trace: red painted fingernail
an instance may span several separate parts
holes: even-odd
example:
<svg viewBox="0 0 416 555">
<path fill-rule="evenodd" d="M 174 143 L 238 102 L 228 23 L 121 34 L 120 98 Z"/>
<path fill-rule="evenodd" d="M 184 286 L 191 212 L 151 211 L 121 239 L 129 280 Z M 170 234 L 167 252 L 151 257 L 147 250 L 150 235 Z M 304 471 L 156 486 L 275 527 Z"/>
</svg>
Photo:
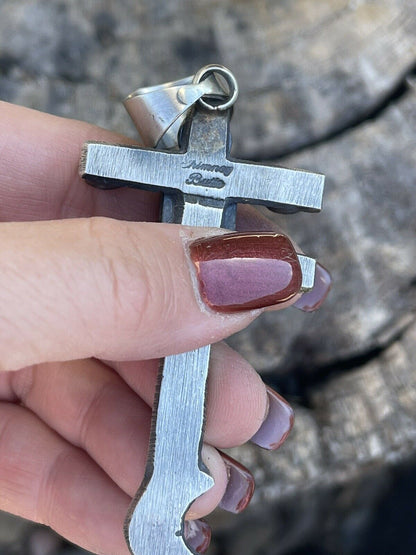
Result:
<svg viewBox="0 0 416 555">
<path fill-rule="evenodd" d="M 315 282 L 313 288 L 309 291 L 303 294 L 297 302 L 293 306 L 305 312 L 313 312 L 319 308 L 327 297 L 332 285 L 332 279 L 330 273 L 321 265 L 317 262 L 316 266 L 315 277 Z"/>
<path fill-rule="evenodd" d="M 294 413 L 291 407 L 280 395 L 267 386 L 267 391 L 269 403 L 268 413 L 262 425 L 256 434 L 251 438 L 251 442 L 259 446 L 269 450 L 274 450 L 281 446 L 289 434 L 294 424 Z"/>
<path fill-rule="evenodd" d="M 235 233 L 201 239 L 190 244 L 190 256 L 196 267 L 202 299 L 212 309 L 223 312 L 256 309 L 281 303 L 290 300 L 300 289 L 302 278 L 301 268 L 293 246 L 286 236 L 278 233 L 268 232 Z"/>
<path fill-rule="evenodd" d="M 248 505 L 253 495 L 255 487 L 254 477 L 252 475 L 245 467 L 224 453 L 220 453 L 226 465 L 228 476 L 228 484 L 224 495 L 219 505 L 219 507 L 229 512 L 238 513 L 242 512 Z"/>
<path fill-rule="evenodd" d="M 185 521 L 184 526 L 184 534 L 187 545 L 192 549 L 198 553 L 202 554 L 206 552 L 210 544 L 211 538 L 211 529 L 207 522 L 202 519 L 198 519 L 200 520 Z"/>
</svg>

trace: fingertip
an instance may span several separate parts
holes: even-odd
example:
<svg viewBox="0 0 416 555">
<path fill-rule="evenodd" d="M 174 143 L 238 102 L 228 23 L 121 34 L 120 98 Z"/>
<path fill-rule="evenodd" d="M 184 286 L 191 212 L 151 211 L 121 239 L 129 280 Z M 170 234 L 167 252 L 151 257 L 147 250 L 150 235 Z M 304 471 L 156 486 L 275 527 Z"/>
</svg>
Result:
<svg viewBox="0 0 416 555">
<path fill-rule="evenodd" d="M 225 493 L 220 503 L 219 507 L 231 513 L 238 514 L 245 510 L 251 501 L 255 488 L 255 481 L 251 472 L 237 461 L 224 453 L 221 453 L 227 468 L 228 481 Z"/>
<path fill-rule="evenodd" d="M 267 413 L 268 397 L 265 384 L 250 363 L 225 343 L 219 343 L 212 349 L 211 364 L 207 388 L 206 441 L 220 448 L 235 447 L 248 441 L 260 427 Z"/>
<path fill-rule="evenodd" d="M 294 411 L 287 401 L 271 388 L 267 386 L 268 406 L 268 410 L 265 419 L 258 430 L 251 439 L 251 442 L 260 447 L 270 450 L 278 449 L 286 440 L 294 424 Z"/>
<path fill-rule="evenodd" d="M 313 312 L 319 309 L 329 294 L 332 284 L 332 280 L 331 275 L 327 269 L 319 263 L 316 264 L 315 281 L 314 287 L 309 291 L 303 294 L 294 304 L 295 307 L 305 312 Z"/>
<path fill-rule="evenodd" d="M 227 486 L 228 478 L 226 465 L 220 453 L 212 446 L 204 444 L 202 448 L 201 455 L 202 460 L 214 480 L 214 485 L 212 488 L 195 500 L 188 511 L 185 519 L 194 520 L 203 517 L 211 513 L 220 503 L 225 493 Z"/>
</svg>

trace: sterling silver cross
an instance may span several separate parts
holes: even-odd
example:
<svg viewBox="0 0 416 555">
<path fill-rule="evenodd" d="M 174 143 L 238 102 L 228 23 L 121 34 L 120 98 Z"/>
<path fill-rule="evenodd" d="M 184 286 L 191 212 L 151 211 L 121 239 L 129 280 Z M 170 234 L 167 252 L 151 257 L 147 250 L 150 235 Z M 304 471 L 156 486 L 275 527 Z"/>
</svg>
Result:
<svg viewBox="0 0 416 555">
<path fill-rule="evenodd" d="M 174 122 L 183 124 L 180 149 L 174 151 L 91 143 L 85 145 L 81 165 L 81 176 L 94 186 L 107 189 L 124 186 L 163 192 L 162 221 L 194 226 L 223 227 L 234 230 L 237 203 L 261 204 L 282 212 L 305 211 L 318 211 L 321 207 L 324 179 L 322 175 L 236 160 L 229 156 L 230 142 L 229 126 L 231 114 L 229 103 L 218 101 L 219 89 L 214 87 L 212 98 L 200 90 L 180 117 L 174 116 L 168 127 Z M 152 433 L 145 478 L 132 504 L 125 531 L 129 548 L 134 555 L 188 555 L 195 552 L 186 545 L 184 537 L 184 516 L 193 501 L 213 486 L 213 481 L 200 459 L 204 422 L 205 389 L 210 355 L 210 345 L 197 350 L 167 357 L 161 367 L 159 387 L 154 405 Z M 187 85 L 193 90 L 216 72 L 228 77 L 231 73 L 220 65 L 201 69 L 193 88 L 182 80 L 176 88 L 171 83 L 166 87 L 182 105 Z M 308 290 L 313 286 L 315 261 L 305 256 L 298 255 L 302 270 L 302 290 Z M 235 91 L 230 77 L 229 96 Z"/>
</svg>

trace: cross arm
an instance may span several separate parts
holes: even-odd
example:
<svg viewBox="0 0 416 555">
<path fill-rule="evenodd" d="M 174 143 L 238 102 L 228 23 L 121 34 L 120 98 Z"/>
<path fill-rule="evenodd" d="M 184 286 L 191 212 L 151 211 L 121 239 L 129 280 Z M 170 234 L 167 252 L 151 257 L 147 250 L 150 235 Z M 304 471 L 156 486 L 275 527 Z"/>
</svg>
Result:
<svg viewBox="0 0 416 555">
<path fill-rule="evenodd" d="M 227 191 L 229 197 L 239 202 L 248 202 L 256 204 L 261 204 L 284 211 L 300 210 L 309 211 L 317 211 L 321 210 L 324 184 L 324 175 L 309 172 L 259 164 L 239 162 L 235 161 L 233 179 Z"/>
<path fill-rule="evenodd" d="M 81 177 L 98 188 L 108 189 L 126 186 L 165 192 L 176 191 L 172 178 L 183 157 L 181 153 L 170 153 L 137 147 L 130 147 L 98 143 L 85 143 L 83 151 L 80 166 Z"/>
</svg>

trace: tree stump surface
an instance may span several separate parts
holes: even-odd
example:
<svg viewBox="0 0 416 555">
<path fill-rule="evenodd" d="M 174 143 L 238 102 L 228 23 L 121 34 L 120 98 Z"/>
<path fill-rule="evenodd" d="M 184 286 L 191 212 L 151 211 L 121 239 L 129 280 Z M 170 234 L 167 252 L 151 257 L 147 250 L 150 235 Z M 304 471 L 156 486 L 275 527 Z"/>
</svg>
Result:
<svg viewBox="0 0 416 555">
<path fill-rule="evenodd" d="M 0 99 L 69 117 L 83 119 L 134 137 L 136 133 L 120 101 L 135 88 L 184 77 L 207 63 L 221 62 L 235 72 L 241 91 L 232 124 L 234 156 L 319 171 L 328 175 L 322 214 L 270 215 L 311 255 L 316 257 L 333 273 L 334 287 L 322 310 L 309 316 L 294 309 L 265 315 L 229 340 L 271 383 L 282 391 L 296 407 L 296 424 L 291 437 L 278 453 L 267 453 L 247 445 L 235 451 L 239 459 L 253 470 L 259 487 L 247 513 L 234 517 L 219 511 L 212 517 L 216 532 L 211 553 L 234 555 L 315 553 L 346 554 L 415 552 L 416 538 L 409 515 L 415 512 L 416 408 L 416 271 L 414 261 L 416 257 L 416 3 L 412 0 L 278 0 L 111 1 L 74 0 L 4 0 L 0 4 Z M 0 518 L 0 547 L 7 553 L 7 534 Z"/>
</svg>

